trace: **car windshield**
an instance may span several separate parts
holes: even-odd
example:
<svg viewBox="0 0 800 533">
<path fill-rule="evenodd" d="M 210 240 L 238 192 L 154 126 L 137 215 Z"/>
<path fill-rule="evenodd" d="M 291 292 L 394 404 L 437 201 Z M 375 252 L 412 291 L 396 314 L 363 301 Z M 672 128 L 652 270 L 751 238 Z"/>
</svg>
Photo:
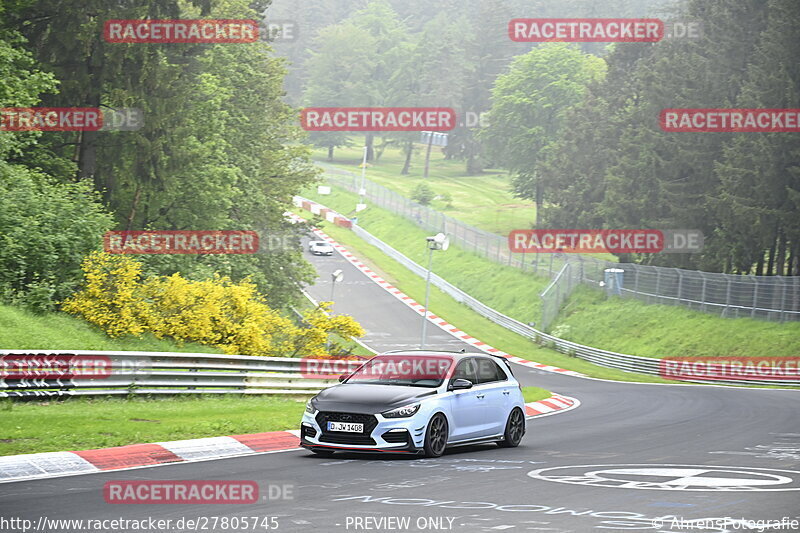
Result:
<svg viewBox="0 0 800 533">
<path fill-rule="evenodd" d="M 447 375 L 452 364 L 452 359 L 448 357 L 408 355 L 377 356 L 360 368 L 347 379 L 345 383 L 358 383 L 392 385 L 427 387 L 433 388 L 440 386 Z"/>
</svg>

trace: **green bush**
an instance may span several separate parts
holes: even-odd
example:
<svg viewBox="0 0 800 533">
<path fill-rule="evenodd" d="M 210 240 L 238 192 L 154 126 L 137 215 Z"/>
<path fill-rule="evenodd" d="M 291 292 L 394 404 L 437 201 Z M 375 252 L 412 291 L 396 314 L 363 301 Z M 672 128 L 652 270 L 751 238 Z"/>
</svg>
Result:
<svg viewBox="0 0 800 533">
<path fill-rule="evenodd" d="M 84 182 L 67 184 L 54 183 L 46 176 L 23 167 L 0 161 L 0 298 L 7 303 L 23 306 L 35 311 L 53 310 L 56 302 L 69 296 L 77 287 L 82 277 L 81 262 L 86 254 L 102 246 L 102 235 L 113 226 L 113 218 L 102 207 L 90 185 Z"/>
<path fill-rule="evenodd" d="M 418 203 L 422 205 L 429 205 L 434 198 L 435 194 L 428 184 L 424 183 L 420 183 L 413 189 L 412 194 L 412 199 Z"/>
<path fill-rule="evenodd" d="M 447 191 L 443 193 L 438 195 L 437 198 L 442 201 L 445 205 L 446 208 L 452 208 L 453 196 Z"/>
</svg>

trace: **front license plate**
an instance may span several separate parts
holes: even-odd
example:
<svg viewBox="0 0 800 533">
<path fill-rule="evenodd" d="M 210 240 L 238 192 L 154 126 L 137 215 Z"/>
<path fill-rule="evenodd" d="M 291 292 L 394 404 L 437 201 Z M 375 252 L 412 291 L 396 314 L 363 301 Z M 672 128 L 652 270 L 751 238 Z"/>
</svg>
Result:
<svg viewBox="0 0 800 533">
<path fill-rule="evenodd" d="M 328 422 L 328 431 L 334 431 L 347 432 L 362 433 L 364 429 L 363 424 L 359 423 L 332 422 L 331 422 Z"/>
</svg>

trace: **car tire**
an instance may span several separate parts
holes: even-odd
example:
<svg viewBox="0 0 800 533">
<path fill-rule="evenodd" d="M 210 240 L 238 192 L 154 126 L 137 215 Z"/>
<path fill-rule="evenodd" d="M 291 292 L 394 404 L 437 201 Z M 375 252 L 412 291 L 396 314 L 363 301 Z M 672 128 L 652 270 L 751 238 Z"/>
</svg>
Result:
<svg viewBox="0 0 800 533">
<path fill-rule="evenodd" d="M 425 436 L 424 445 L 424 452 L 426 457 L 434 458 L 442 456 L 446 448 L 449 429 L 446 417 L 441 413 L 437 413 L 429 421 Z"/>
<path fill-rule="evenodd" d="M 333 450 L 319 449 L 312 449 L 311 451 L 316 455 L 321 457 L 328 458 L 333 456 L 334 452 Z"/>
<path fill-rule="evenodd" d="M 511 448 L 519 446 L 520 443 L 525 432 L 525 418 L 524 414 L 520 408 L 515 407 L 509 415 L 505 429 L 504 438 L 502 441 L 498 441 L 498 445 L 505 448 Z"/>
</svg>

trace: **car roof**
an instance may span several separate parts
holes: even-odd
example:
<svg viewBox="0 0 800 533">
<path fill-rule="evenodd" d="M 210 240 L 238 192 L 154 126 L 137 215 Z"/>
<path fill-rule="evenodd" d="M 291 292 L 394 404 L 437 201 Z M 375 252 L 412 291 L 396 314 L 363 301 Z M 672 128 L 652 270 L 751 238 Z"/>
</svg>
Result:
<svg viewBox="0 0 800 533">
<path fill-rule="evenodd" d="M 375 356 L 388 355 L 412 355 L 423 356 L 427 355 L 434 356 L 447 356 L 459 360 L 469 357 L 480 357 L 503 358 L 502 356 L 477 352 L 454 351 L 414 349 L 396 350 L 379 353 Z"/>
</svg>

